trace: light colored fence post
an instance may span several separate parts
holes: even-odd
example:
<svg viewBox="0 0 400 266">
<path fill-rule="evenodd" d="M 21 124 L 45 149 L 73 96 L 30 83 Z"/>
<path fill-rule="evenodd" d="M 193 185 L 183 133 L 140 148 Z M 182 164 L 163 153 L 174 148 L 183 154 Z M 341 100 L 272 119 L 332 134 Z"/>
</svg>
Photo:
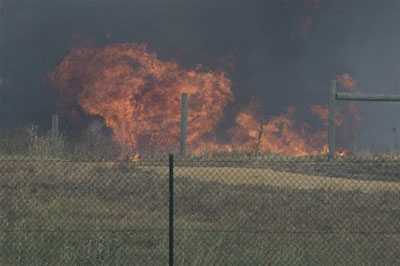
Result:
<svg viewBox="0 0 400 266">
<path fill-rule="evenodd" d="M 400 102 L 400 95 L 384 94 L 376 94 L 356 93 L 340 92 L 336 92 L 336 81 L 332 79 L 331 86 L 329 105 L 329 127 L 328 136 L 329 150 L 329 154 L 328 159 L 335 159 L 335 108 L 336 100 L 359 101 L 381 101 Z M 396 129 L 393 130 L 396 131 Z"/>
<path fill-rule="evenodd" d="M 335 115 L 336 95 L 336 80 L 332 80 L 331 82 L 330 89 L 329 110 L 329 121 L 328 142 L 329 150 L 328 159 L 330 160 L 334 160 L 335 156 Z"/>
<path fill-rule="evenodd" d="M 181 103 L 181 126 L 180 145 L 180 155 L 184 156 L 186 153 L 186 147 L 187 129 L 187 120 L 188 112 L 187 114 L 188 102 L 188 95 L 185 93 L 182 94 Z"/>
<path fill-rule="evenodd" d="M 56 114 L 52 116 L 52 125 L 51 144 L 51 150 L 52 156 L 56 157 L 58 154 L 58 147 L 59 129 L 59 118 L 57 114 Z"/>
</svg>

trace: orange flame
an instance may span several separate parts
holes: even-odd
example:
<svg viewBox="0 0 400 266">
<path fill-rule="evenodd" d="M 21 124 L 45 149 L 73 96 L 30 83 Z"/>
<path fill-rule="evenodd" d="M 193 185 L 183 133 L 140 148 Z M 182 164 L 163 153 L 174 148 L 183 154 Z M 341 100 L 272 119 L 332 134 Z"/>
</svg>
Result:
<svg viewBox="0 0 400 266">
<path fill-rule="evenodd" d="M 137 153 L 133 156 L 132 161 L 133 162 L 139 162 L 140 161 L 140 157 L 139 153 Z"/>
<path fill-rule="evenodd" d="M 314 155 L 327 152 L 327 145 L 328 109 L 323 106 L 311 106 L 311 112 L 319 116 L 324 125 L 322 129 L 313 131 L 310 125 L 306 123 L 299 123 L 294 119 L 295 111 L 295 107 L 288 107 L 286 113 L 272 118 L 266 123 L 261 122 L 262 119 L 255 119 L 259 116 L 254 113 L 254 103 L 250 107 L 244 110 L 236 117 L 236 125 L 230 131 L 232 136 L 231 140 L 232 150 L 236 150 L 240 152 L 270 152 L 282 154 L 288 154 L 300 156 L 309 155 Z M 341 111 L 336 119 L 336 124 L 340 127 L 343 123 Z"/>
<path fill-rule="evenodd" d="M 349 103 L 348 102 L 347 109 L 352 117 L 352 121 L 354 122 L 350 125 L 349 130 L 352 134 L 356 133 L 356 132 L 360 126 L 362 121 L 362 118 L 358 109 L 358 107 L 357 102 L 353 101 Z M 337 81 L 345 88 L 350 92 L 354 93 L 358 93 L 363 92 L 358 88 L 357 87 L 357 83 L 355 79 L 353 78 L 348 74 L 343 74 L 337 77 Z"/>
<path fill-rule="evenodd" d="M 90 46 L 79 46 L 70 49 L 61 63 L 49 76 L 49 80 L 57 89 L 61 102 L 61 107 L 65 113 L 70 113 L 73 108 L 73 114 L 79 113 L 79 108 L 88 114 L 101 116 L 109 127 L 113 129 L 116 140 L 129 150 L 173 149 L 174 145 L 179 139 L 180 101 L 181 93 L 190 93 L 190 98 L 187 142 L 195 146 L 200 140 L 213 133 L 223 114 L 223 108 L 233 97 L 231 90 L 231 82 L 223 72 L 215 73 L 200 70 L 201 66 L 194 70 L 187 70 L 180 68 L 176 62 L 165 62 L 158 59 L 155 53 L 148 53 L 146 45 L 134 43 L 125 43 L 107 46 L 103 48 L 97 48 Z"/>
<path fill-rule="evenodd" d="M 323 125 L 321 129 L 313 130 L 309 124 L 295 121 L 295 107 L 288 107 L 286 113 L 266 120 L 259 112 L 261 104 L 253 103 L 239 112 L 235 119 L 235 124 L 229 131 L 229 142 L 219 143 L 216 134 L 216 129 L 223 116 L 223 111 L 228 102 L 233 100 L 230 80 L 224 72 L 204 71 L 201 65 L 194 69 L 183 69 L 175 61 L 161 61 L 155 53 L 148 52 L 146 44 L 130 43 L 108 45 L 100 48 L 89 45 L 77 46 L 69 49 L 59 66 L 53 71 L 49 73 L 48 80 L 58 94 L 59 108 L 72 119 L 79 119 L 80 114 L 98 115 L 103 118 L 107 126 L 113 130 L 115 139 L 130 154 L 136 154 L 132 160 L 140 160 L 139 153 L 157 151 L 175 151 L 179 142 L 180 124 L 181 93 L 189 93 L 187 144 L 190 153 L 210 152 L 270 152 L 283 154 L 304 155 L 323 153 L 327 152 L 328 109 L 324 106 L 315 105 L 310 106 L 311 112 L 321 119 Z M 345 127 L 344 111 L 338 107 L 335 123 L 339 127 Z M 355 81 L 349 76 L 343 75 L 337 79 L 350 88 L 355 88 Z M 356 115 L 358 111 L 356 106 L 350 105 L 348 111 L 352 112 L 356 122 L 354 127 L 358 127 L 361 121 Z"/>
<path fill-rule="evenodd" d="M 350 92 L 354 93 L 358 92 L 362 92 L 357 88 L 356 82 L 357 83 L 349 74 L 343 74 L 337 77 L 337 81 L 341 83 L 340 84 Z"/>
</svg>

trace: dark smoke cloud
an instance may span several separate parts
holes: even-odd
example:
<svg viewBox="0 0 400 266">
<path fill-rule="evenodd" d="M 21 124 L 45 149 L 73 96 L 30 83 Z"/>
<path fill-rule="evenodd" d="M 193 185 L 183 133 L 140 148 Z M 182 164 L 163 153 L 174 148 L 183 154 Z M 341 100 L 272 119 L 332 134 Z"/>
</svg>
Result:
<svg viewBox="0 0 400 266">
<path fill-rule="evenodd" d="M 300 20 L 299 28 L 299 32 L 300 36 L 304 37 L 311 33 L 312 29 L 312 25 L 313 17 L 314 13 L 318 11 L 320 7 L 321 3 L 321 0 L 303 0 L 304 4 L 301 17 Z"/>
<path fill-rule="evenodd" d="M 307 0 L 206 0 L 199 1 L 123 0 L 72 0 L 68 1 L 52 0 L 26 0 L 27 4 L 10 7 L 1 29 L 1 56 L 2 66 L 0 99 L 1 125 L 9 125 L 32 121 L 39 122 L 48 117 L 54 109 L 54 102 L 42 79 L 50 69 L 54 69 L 65 53 L 66 48 L 74 44 L 76 36 L 91 36 L 96 45 L 135 41 L 148 43 L 150 49 L 156 51 L 161 59 L 174 59 L 186 67 L 192 67 L 200 63 L 212 69 L 223 68 L 228 71 L 233 82 L 233 90 L 242 105 L 255 98 L 261 101 L 267 115 L 276 115 L 285 111 L 288 105 L 295 105 L 303 119 L 308 119 L 308 104 L 327 104 L 329 80 L 339 74 L 348 73 L 357 80 L 359 88 L 366 92 L 399 93 L 399 0 L 323 0 L 319 1 Z M 364 121 L 360 135 L 362 142 L 391 143 L 393 138 L 391 128 L 400 125 L 400 110 L 393 104 L 361 104 L 363 117 L 373 117 Z M 306 34 L 299 34 L 302 21 L 310 17 L 312 28 L 307 28 Z M 228 116 L 236 111 L 238 105 L 232 105 L 227 110 Z"/>
</svg>

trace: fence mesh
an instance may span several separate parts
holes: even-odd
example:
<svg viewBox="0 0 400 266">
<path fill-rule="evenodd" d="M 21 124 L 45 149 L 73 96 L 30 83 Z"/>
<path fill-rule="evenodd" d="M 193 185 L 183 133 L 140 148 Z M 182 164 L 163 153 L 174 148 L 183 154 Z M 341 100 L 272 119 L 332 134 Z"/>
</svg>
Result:
<svg viewBox="0 0 400 266">
<path fill-rule="evenodd" d="M 393 158 L 341 158 L 328 162 L 325 157 L 305 158 L 276 156 L 247 157 L 215 155 L 198 157 L 176 157 L 174 163 L 174 265 L 400 265 L 400 160 Z M 141 158 L 137 161 L 91 161 L 34 157 L 2 156 L 0 160 L 0 265 L 168 265 L 168 185 L 169 171 L 168 156 Z"/>
<path fill-rule="evenodd" d="M 175 174 L 176 253 L 177 261 L 194 261 L 196 265 L 400 265 L 400 259 L 400 207 L 400 185 L 398 178 L 400 162 L 395 160 L 359 160 L 349 159 L 332 162 L 299 158 L 291 160 L 287 159 L 264 160 L 260 159 L 216 159 L 184 160 L 178 161 L 174 170 Z"/>
<path fill-rule="evenodd" d="M 63 160 L 24 158 L 1 158 L 0 163 L 0 212 L 1 218 L 0 265 L 87 265 L 166 265 L 168 258 L 168 172 L 166 168 L 157 169 L 162 162 L 161 158 L 143 162 L 100 162 L 88 161 L 74 162 Z"/>
</svg>

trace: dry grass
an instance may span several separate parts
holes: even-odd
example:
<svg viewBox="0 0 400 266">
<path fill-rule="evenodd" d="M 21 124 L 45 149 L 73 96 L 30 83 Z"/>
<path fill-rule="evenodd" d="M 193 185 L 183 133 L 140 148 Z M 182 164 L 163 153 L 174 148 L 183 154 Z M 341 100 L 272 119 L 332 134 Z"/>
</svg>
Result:
<svg viewBox="0 0 400 266">
<path fill-rule="evenodd" d="M 340 177 L 341 178 L 335 178 L 324 176 L 320 176 L 308 175 L 283 171 L 277 171 L 269 169 L 256 169 L 248 168 L 226 167 L 176 167 L 174 171 L 177 177 L 195 177 L 202 181 L 219 182 L 223 184 L 266 185 L 270 185 L 278 187 L 296 189 L 323 189 L 345 191 L 359 190 L 363 192 L 391 191 L 400 192 L 400 182 L 392 182 L 369 180 L 358 180 Z M 159 169 L 160 172 L 165 172 L 167 169 Z"/>
<path fill-rule="evenodd" d="M 400 195 L 397 182 L 343 178 L 297 173 L 303 168 L 289 169 L 284 162 L 275 162 L 273 170 L 268 164 L 255 168 L 247 166 L 216 165 L 211 161 L 203 161 L 186 168 L 178 161 L 175 170 L 176 265 L 400 265 Z M 143 160 L 139 162 L 73 162 L 57 159 L 44 159 L 40 157 L 0 157 L 0 211 L 1 221 L 0 248 L 0 265 L 28 265 L 167 265 L 168 194 L 168 169 L 166 160 Z M 282 171 L 275 170 L 281 164 Z"/>
</svg>

